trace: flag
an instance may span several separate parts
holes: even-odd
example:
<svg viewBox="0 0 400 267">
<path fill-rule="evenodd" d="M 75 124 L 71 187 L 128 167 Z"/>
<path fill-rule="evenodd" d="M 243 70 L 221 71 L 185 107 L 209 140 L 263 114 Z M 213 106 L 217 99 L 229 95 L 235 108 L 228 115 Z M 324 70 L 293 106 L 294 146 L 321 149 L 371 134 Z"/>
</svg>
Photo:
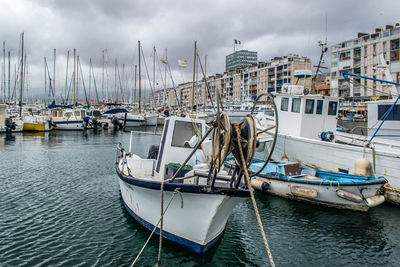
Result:
<svg viewBox="0 0 400 267">
<path fill-rule="evenodd" d="M 187 60 L 178 60 L 178 63 L 179 67 L 186 68 L 187 66 Z"/>
<path fill-rule="evenodd" d="M 240 40 L 236 40 L 235 38 L 234 42 L 235 40 L 235 44 L 239 44 L 240 46 L 241 42 Z"/>
</svg>

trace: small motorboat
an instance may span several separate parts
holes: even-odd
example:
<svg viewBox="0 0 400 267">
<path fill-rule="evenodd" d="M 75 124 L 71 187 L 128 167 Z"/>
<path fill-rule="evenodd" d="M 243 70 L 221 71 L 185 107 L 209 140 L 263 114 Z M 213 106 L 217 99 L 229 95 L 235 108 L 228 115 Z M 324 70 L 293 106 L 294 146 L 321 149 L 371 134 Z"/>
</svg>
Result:
<svg viewBox="0 0 400 267">
<path fill-rule="evenodd" d="M 370 208 L 377 206 L 383 203 L 385 199 L 380 190 L 387 181 L 384 177 L 375 177 L 366 172 L 361 171 L 358 175 L 345 173 L 327 171 L 310 167 L 300 167 L 300 164 L 296 162 L 278 161 L 270 161 L 251 181 L 252 187 L 257 190 L 266 193 L 291 199 L 343 209 L 366 211 Z M 252 164 L 249 169 L 249 174 L 254 173 L 259 171 L 264 164 L 264 160 L 254 159 Z M 362 167 L 356 167 L 356 171 L 362 169 L 363 167 L 370 168 L 369 163 L 366 159 L 360 159 L 355 163 Z M 231 158 L 226 158 L 225 167 L 232 169 L 235 164 Z"/>
</svg>

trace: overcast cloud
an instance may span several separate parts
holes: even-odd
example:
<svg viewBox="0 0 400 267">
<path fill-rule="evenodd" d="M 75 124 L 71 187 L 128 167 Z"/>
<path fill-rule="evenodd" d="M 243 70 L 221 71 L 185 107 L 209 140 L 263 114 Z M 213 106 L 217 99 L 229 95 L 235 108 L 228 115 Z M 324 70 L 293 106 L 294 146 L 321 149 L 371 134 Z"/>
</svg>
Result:
<svg viewBox="0 0 400 267">
<path fill-rule="evenodd" d="M 0 23 L 1 40 L 6 42 L 6 51 L 11 50 L 13 67 L 18 53 L 19 33 L 24 32 L 28 66 L 28 78 L 30 95 L 43 93 L 44 84 L 43 58 L 47 57 L 52 74 L 53 49 L 57 48 L 56 94 L 59 95 L 64 89 L 67 51 L 76 48 L 80 57 L 85 79 L 88 79 L 88 61 L 92 58 L 95 70 L 97 86 L 101 87 L 102 59 L 102 50 L 107 49 L 110 83 L 111 88 L 114 84 L 114 59 L 117 58 L 120 67 L 125 64 L 128 77 L 132 77 L 133 66 L 137 63 L 137 41 L 141 40 L 148 67 L 152 68 L 151 56 L 153 44 L 162 58 L 166 47 L 175 83 L 190 81 L 192 72 L 193 44 L 196 39 L 201 57 L 207 56 L 207 74 L 223 73 L 225 68 L 225 56 L 233 51 L 233 42 L 235 38 L 243 43 L 237 48 L 258 51 L 258 61 L 267 61 L 276 56 L 283 56 L 291 53 L 310 57 L 315 66 L 320 52 L 317 41 L 325 39 L 325 16 L 327 16 L 327 30 L 328 46 L 345 40 L 354 38 L 358 32 L 373 32 L 375 28 L 400 22 L 399 12 L 400 4 L 399 0 L 385 1 L 324 1 L 320 0 L 306 1 L 285 0 L 275 1 L 239 1 L 235 0 L 223 1 L 210 0 L 194 1 L 185 0 L 166 1 L 134 0 L 1 0 Z M 188 69 L 178 69 L 177 59 L 188 59 Z M 159 82 L 158 89 L 163 85 Z"/>
</svg>

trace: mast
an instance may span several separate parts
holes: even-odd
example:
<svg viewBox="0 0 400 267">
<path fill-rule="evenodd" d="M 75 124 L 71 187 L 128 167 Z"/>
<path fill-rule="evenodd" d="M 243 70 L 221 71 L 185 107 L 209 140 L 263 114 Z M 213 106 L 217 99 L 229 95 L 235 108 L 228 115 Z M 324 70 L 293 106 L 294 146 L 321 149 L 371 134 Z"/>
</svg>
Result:
<svg viewBox="0 0 400 267">
<path fill-rule="evenodd" d="M 90 66 L 89 68 L 89 81 L 88 96 L 88 100 L 90 104 L 90 99 L 91 83 L 91 75 Z M 90 57 L 89 61 L 89 65 L 92 66 L 92 61 Z M 94 77 L 93 78 L 94 80 Z"/>
<path fill-rule="evenodd" d="M 122 64 L 122 83 L 120 80 L 121 90 L 121 97 L 123 102 L 125 102 L 125 93 L 124 89 L 125 85 L 124 82 L 125 84 L 125 64 Z"/>
<path fill-rule="evenodd" d="M 68 79 L 68 75 L 69 59 L 69 52 L 70 52 L 68 49 L 67 54 L 67 58 L 66 71 L 65 86 L 65 92 L 64 97 L 68 96 L 67 95 Z"/>
<path fill-rule="evenodd" d="M 140 47 L 141 49 L 140 41 L 139 39 L 138 44 L 138 50 L 139 54 L 138 59 L 139 63 L 138 61 L 139 68 L 137 69 L 139 69 L 138 73 L 139 75 L 138 79 L 139 91 L 139 113 L 141 113 L 141 57 L 140 53 L 141 55 Z"/>
<path fill-rule="evenodd" d="M 74 48 L 74 63 L 73 80 L 73 94 L 74 102 L 73 104 L 75 107 L 76 103 L 76 48 Z"/>
<path fill-rule="evenodd" d="M 22 116 L 22 112 L 23 92 L 23 77 L 24 53 L 24 34 L 22 31 L 21 38 L 21 63 L 20 84 L 20 108 L 19 113 L 20 117 Z"/>
<path fill-rule="evenodd" d="M 55 90 L 56 86 L 55 81 L 56 83 L 56 70 L 55 72 L 56 68 L 56 50 L 54 47 L 54 51 L 53 66 L 53 93 L 55 98 L 56 96 L 56 92 Z"/>
<path fill-rule="evenodd" d="M 136 105 L 136 101 L 137 101 L 136 97 L 137 87 L 137 66 L 135 63 L 135 70 L 134 85 L 134 105 Z"/>
<path fill-rule="evenodd" d="M 105 61 L 104 54 L 104 50 L 102 50 L 102 96 L 104 99 L 104 79 L 105 71 L 104 73 L 105 69 Z"/>
<path fill-rule="evenodd" d="M 153 48 L 153 89 L 155 93 L 155 57 L 156 49 L 154 45 Z M 153 98 L 153 108 L 154 106 L 154 96 Z"/>
<path fill-rule="evenodd" d="M 166 84 L 167 76 L 167 65 L 168 61 L 167 54 L 167 48 L 165 48 L 165 60 L 167 63 L 163 65 L 165 66 L 165 70 L 164 83 L 166 92 L 165 95 L 165 102 L 168 103 L 167 88 L 167 82 Z"/>
<path fill-rule="evenodd" d="M 194 44 L 194 55 L 193 72 L 193 80 L 192 84 L 191 99 L 191 108 L 193 114 L 194 102 L 195 95 L 194 93 L 195 87 L 196 73 L 197 49 L 197 41 L 195 41 Z"/>
<path fill-rule="evenodd" d="M 6 64 L 5 61 L 6 63 L 5 54 L 5 41 L 3 41 L 3 81 L 4 97 L 4 101 L 6 101 L 6 67 L 5 69 Z"/>
<path fill-rule="evenodd" d="M 11 100 L 11 91 L 10 87 L 11 77 L 11 68 L 10 53 L 10 49 L 8 52 L 8 104 L 10 104 Z"/>
<path fill-rule="evenodd" d="M 115 100 L 116 104 L 118 102 L 118 98 L 117 83 L 117 58 L 115 58 L 115 66 L 114 70 L 115 74 L 114 81 L 114 86 Z"/>
<path fill-rule="evenodd" d="M 46 57 L 44 57 L 44 86 L 45 96 L 47 93 L 47 83 L 46 68 Z M 48 99 L 49 101 L 49 96 Z"/>
</svg>

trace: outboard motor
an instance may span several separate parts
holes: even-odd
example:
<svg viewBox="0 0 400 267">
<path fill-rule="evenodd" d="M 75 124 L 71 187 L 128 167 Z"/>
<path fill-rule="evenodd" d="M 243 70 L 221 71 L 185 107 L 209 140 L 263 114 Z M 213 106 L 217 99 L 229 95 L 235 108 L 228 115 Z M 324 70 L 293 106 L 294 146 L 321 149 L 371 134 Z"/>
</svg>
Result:
<svg viewBox="0 0 400 267">
<path fill-rule="evenodd" d="M 13 130 L 17 129 L 16 128 L 16 126 L 15 122 L 13 122 L 11 118 L 7 118 L 5 119 L 6 133 L 7 135 L 11 135 Z"/>
<path fill-rule="evenodd" d="M 122 127 L 122 125 L 118 119 L 118 117 L 117 119 L 114 115 L 111 120 L 111 121 L 114 126 L 114 130 L 116 130 Z"/>
</svg>

